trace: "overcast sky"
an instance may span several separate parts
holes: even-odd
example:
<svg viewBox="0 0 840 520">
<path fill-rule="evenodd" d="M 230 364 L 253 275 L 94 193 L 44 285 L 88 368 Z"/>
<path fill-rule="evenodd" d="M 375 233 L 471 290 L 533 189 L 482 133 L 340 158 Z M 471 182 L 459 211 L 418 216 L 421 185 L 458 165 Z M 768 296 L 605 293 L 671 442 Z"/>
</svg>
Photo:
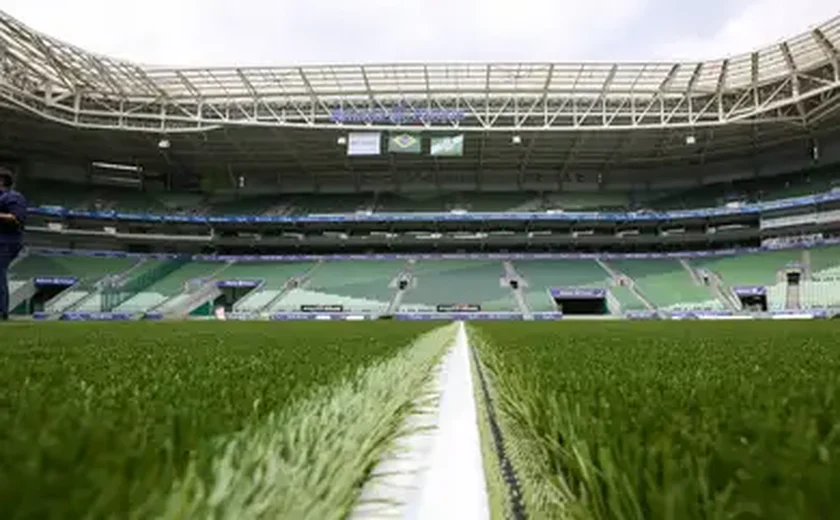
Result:
<svg viewBox="0 0 840 520">
<path fill-rule="evenodd" d="M 0 8 L 33 28 L 86 49 L 148 64 L 189 66 L 442 61 L 590 61 L 704 59 L 746 52 L 801 32 L 840 13 L 839 0 L 321 0 L 297 1 L 273 0 L 1 0 Z"/>
</svg>

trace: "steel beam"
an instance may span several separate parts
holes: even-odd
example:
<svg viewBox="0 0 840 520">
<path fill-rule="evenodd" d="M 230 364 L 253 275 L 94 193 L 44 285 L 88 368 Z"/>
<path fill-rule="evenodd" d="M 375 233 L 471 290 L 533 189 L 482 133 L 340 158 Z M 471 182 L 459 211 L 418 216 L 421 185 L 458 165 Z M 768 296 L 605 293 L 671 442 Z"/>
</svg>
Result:
<svg viewBox="0 0 840 520">
<path fill-rule="evenodd" d="M 338 108 L 360 108 L 389 111 L 397 102 L 410 109 L 464 111 L 463 121 L 422 121 L 422 128 L 470 132 L 513 131 L 562 131 L 628 129 L 687 128 L 762 121 L 787 121 L 795 108 L 801 119 L 808 115 L 807 102 L 840 88 L 838 50 L 828 36 L 840 32 L 840 17 L 834 18 L 798 39 L 795 46 L 786 42 L 763 51 L 739 56 L 724 61 L 716 80 L 702 73 L 706 64 L 556 64 L 449 64 L 306 67 L 191 69 L 147 69 L 133 64 L 87 54 L 41 34 L 0 12 L 0 44 L 5 70 L 0 79 L 0 101 L 51 120 L 83 128 L 103 128 L 153 132 L 202 131 L 214 126 L 247 126 L 281 128 L 327 128 L 387 130 L 406 126 L 388 121 L 336 122 L 331 113 Z M 816 49 L 827 58 L 815 69 L 797 68 L 797 63 L 817 63 L 812 56 Z"/>
</svg>

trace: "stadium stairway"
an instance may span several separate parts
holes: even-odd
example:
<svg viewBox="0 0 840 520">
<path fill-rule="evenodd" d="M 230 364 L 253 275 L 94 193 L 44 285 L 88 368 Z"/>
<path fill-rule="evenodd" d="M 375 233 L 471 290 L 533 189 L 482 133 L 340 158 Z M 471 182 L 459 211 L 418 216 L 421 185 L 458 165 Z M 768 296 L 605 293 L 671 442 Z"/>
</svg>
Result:
<svg viewBox="0 0 840 520">
<path fill-rule="evenodd" d="M 732 291 L 723 281 L 717 273 L 705 269 L 702 273 L 698 273 L 702 280 L 707 280 L 707 283 L 712 293 L 723 306 L 726 310 L 735 311 L 740 310 L 741 306 L 740 301 Z"/>
<path fill-rule="evenodd" d="M 629 311 L 656 311 L 651 305 L 638 297 L 631 288 L 632 282 L 626 279 L 620 277 L 611 281 L 608 292 L 613 296 L 615 302 L 618 306 L 610 309 L 613 314 L 620 314 Z"/>
<path fill-rule="evenodd" d="M 119 284 L 130 278 L 139 270 L 148 263 L 150 259 L 142 257 L 136 260 L 134 264 L 124 271 L 112 273 L 92 284 L 79 284 L 56 296 L 45 305 L 45 311 L 52 314 L 56 314 L 80 309 L 85 307 L 87 303 L 92 303 L 96 310 L 100 310 L 102 301 L 101 292 L 107 284 Z"/>
<path fill-rule="evenodd" d="M 520 282 L 520 288 L 529 311 L 533 312 L 544 311 L 557 311 L 556 306 L 549 292 L 552 287 L 607 288 L 608 276 L 598 264 L 591 260 L 518 260 L 512 264 Z"/>
<path fill-rule="evenodd" d="M 716 273 L 727 286 L 741 285 L 746 286 L 770 286 L 784 281 L 784 271 L 786 267 L 799 264 L 801 260 L 801 252 L 797 250 L 776 250 L 748 254 L 717 257 L 697 258 L 694 263 L 700 271 L 706 270 Z"/>
<path fill-rule="evenodd" d="M 386 314 L 391 315 L 397 312 L 402 304 L 403 299 L 410 285 L 412 277 L 413 260 L 407 260 L 403 269 L 398 276 L 394 279 L 395 291 L 394 295 L 386 311 Z"/>
<path fill-rule="evenodd" d="M 612 267 L 612 265 L 603 259 L 595 259 L 596 263 L 609 274 L 612 280 L 610 291 L 613 295 L 619 304 L 621 312 L 632 310 L 640 310 L 657 311 L 656 306 L 639 291 L 633 278 L 620 272 Z"/>
<path fill-rule="evenodd" d="M 36 277 L 61 277 L 76 278 L 76 284 L 62 291 L 44 303 L 44 310 L 48 312 L 60 312 L 76 304 L 97 290 L 95 285 L 101 280 L 116 273 L 124 272 L 137 260 L 127 257 L 117 257 L 101 255 L 55 255 L 30 252 L 15 264 L 10 271 L 11 278 L 24 282 L 11 294 L 10 305 L 14 308 L 36 295 L 37 289 L 32 282 Z"/>
<path fill-rule="evenodd" d="M 82 312 L 88 312 L 113 311 L 119 304 L 132 297 L 153 283 L 186 263 L 185 259 L 169 260 L 154 258 L 143 258 L 127 270 L 111 279 L 104 280 L 99 285 L 98 290 L 94 291 L 67 310 Z"/>
<path fill-rule="evenodd" d="M 301 288 L 306 286 L 311 276 L 323 265 L 324 261 L 321 260 L 316 263 L 311 265 L 306 271 L 288 280 L 283 286 L 282 290 L 277 292 L 271 299 L 267 301 L 259 311 L 264 313 L 269 312 L 273 312 L 280 302 L 291 292 L 298 288 Z"/>
<path fill-rule="evenodd" d="M 271 307 L 271 312 L 299 311 L 303 305 L 338 305 L 350 312 L 385 313 L 394 298 L 398 279 L 405 269 L 405 261 L 368 260 L 354 261 L 341 261 L 323 262 L 311 272 L 304 283 L 290 290 Z"/>
<path fill-rule="evenodd" d="M 679 259 L 679 263 L 688 274 L 694 284 L 700 286 L 705 284 L 697 272 L 687 259 L 683 258 Z"/>
<path fill-rule="evenodd" d="M 11 279 L 8 284 L 9 296 L 9 310 L 12 311 L 33 297 L 36 292 L 36 288 L 33 279 L 23 280 L 15 280 Z"/>
<path fill-rule="evenodd" d="M 840 246 L 836 245 L 831 246 L 825 246 L 815 247 L 808 250 L 807 249 L 810 279 L 823 279 L 840 275 Z"/>
<path fill-rule="evenodd" d="M 812 275 L 811 264 L 811 253 L 810 249 L 803 249 L 801 253 L 801 258 L 800 262 L 802 270 L 802 279 L 806 280 L 811 279 Z"/>
<path fill-rule="evenodd" d="M 503 264 L 505 271 L 505 276 L 508 284 L 516 280 L 517 287 L 514 289 L 511 285 L 511 290 L 518 307 L 525 320 L 532 320 L 533 316 L 523 292 L 522 280 L 511 261 L 504 261 Z"/>
<path fill-rule="evenodd" d="M 784 281 L 768 287 L 768 305 L 770 309 L 797 309 L 840 308 L 840 246 L 820 246 L 801 250 L 802 277 L 799 284 L 788 284 Z"/>
<path fill-rule="evenodd" d="M 218 276 L 232 265 L 235 261 L 230 261 L 217 266 L 216 270 L 205 277 L 188 280 L 184 287 L 183 292 L 172 297 L 152 309 L 148 312 L 158 312 L 169 318 L 182 318 L 188 316 L 192 311 L 208 302 L 214 302 L 222 293 L 217 284 Z"/>
<path fill-rule="evenodd" d="M 193 289 L 190 285 L 191 281 L 207 279 L 219 270 L 219 262 L 187 262 L 164 274 L 147 286 L 136 292 L 131 296 L 118 304 L 113 310 L 117 312 L 138 313 L 150 312 L 160 308 L 164 303 L 173 298 Z"/>
<path fill-rule="evenodd" d="M 611 260 L 609 264 L 611 268 L 632 281 L 631 288 L 635 288 L 638 297 L 658 310 L 719 310 L 723 307 L 710 289 L 703 284 L 698 277 L 692 277 L 690 266 L 675 259 L 663 258 L 648 258 L 646 259 L 621 259 Z"/>
<path fill-rule="evenodd" d="M 768 307 L 772 309 L 785 309 L 789 304 L 797 306 L 797 297 L 793 294 L 789 298 L 785 273 L 789 269 L 802 269 L 802 250 L 789 249 L 791 250 L 776 250 L 729 256 L 700 258 L 695 259 L 694 263 L 702 275 L 708 277 L 718 286 L 723 299 L 731 301 L 736 309 L 742 308 L 740 301 L 733 291 L 734 286 L 763 286 L 767 288 Z"/>
<path fill-rule="evenodd" d="M 316 264 L 309 262 L 275 262 L 253 261 L 239 261 L 225 270 L 222 280 L 233 280 L 250 279 L 259 280 L 260 284 L 232 306 L 234 312 L 253 313 L 259 313 L 266 309 L 270 303 L 285 293 L 295 281 L 305 276 Z"/>
</svg>

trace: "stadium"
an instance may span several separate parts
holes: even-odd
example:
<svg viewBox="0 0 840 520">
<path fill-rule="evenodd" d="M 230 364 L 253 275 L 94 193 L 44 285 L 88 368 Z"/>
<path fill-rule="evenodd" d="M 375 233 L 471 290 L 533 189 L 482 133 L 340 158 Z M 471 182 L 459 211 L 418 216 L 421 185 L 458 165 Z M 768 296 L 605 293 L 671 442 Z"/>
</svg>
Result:
<svg viewBox="0 0 840 520">
<path fill-rule="evenodd" d="M 0 413 L 1 448 L 0 501 L 17 518 L 65 517 L 268 518 L 829 518 L 837 483 L 838 427 L 836 324 L 840 297 L 840 15 L 778 43 L 718 60 L 666 63 L 458 63 L 206 68 L 151 67 L 95 54 L 55 39 L 0 11 L 0 165 L 12 170 L 29 203 L 25 248 L 8 269 L 11 323 L 3 326 L 0 396 L 18 415 Z M 459 419 L 473 424 L 472 436 L 459 433 Z M 444 494 L 457 481 L 458 498 Z"/>
</svg>

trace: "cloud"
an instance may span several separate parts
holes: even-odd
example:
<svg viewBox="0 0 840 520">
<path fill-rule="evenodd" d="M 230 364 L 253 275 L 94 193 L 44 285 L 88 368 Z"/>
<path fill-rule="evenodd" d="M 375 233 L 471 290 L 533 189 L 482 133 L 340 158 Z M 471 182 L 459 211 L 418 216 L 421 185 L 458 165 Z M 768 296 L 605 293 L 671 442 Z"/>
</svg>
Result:
<svg viewBox="0 0 840 520">
<path fill-rule="evenodd" d="M 273 65 L 336 62 L 473 61 L 560 61 L 581 59 L 609 40 L 612 33 L 632 25 L 651 0 L 517 0 L 513 3 L 502 0 L 352 0 L 316 0 L 308 3 L 278 0 L 145 0 L 141 2 L 116 2 L 112 0 L 77 0 L 71 2 L 52 0 L 5 0 L 3 9 L 38 30 L 93 51 L 147 63 L 185 65 L 256 64 Z"/>
<path fill-rule="evenodd" d="M 712 59 L 751 52 L 760 48 L 769 46 L 802 33 L 812 27 L 840 14 L 837 0 L 798 0 L 794 3 L 789 0 L 752 0 L 743 2 L 739 9 L 726 19 L 722 20 L 717 30 L 702 37 L 684 37 L 672 42 L 665 42 L 655 47 L 655 54 L 650 58 L 695 60 Z"/>
<path fill-rule="evenodd" d="M 4 0 L 2 9 L 36 29 L 89 50 L 149 64 L 187 66 L 456 61 L 584 61 L 706 59 L 742 53 L 796 34 L 839 13 L 836 0 L 798 0 L 794 9 L 789 0 L 706 0 L 702 3 L 680 4 L 672 0 L 319 0 L 308 2 L 280 0 L 149 0 L 138 2 L 120 2 L 112 0 Z"/>
</svg>

